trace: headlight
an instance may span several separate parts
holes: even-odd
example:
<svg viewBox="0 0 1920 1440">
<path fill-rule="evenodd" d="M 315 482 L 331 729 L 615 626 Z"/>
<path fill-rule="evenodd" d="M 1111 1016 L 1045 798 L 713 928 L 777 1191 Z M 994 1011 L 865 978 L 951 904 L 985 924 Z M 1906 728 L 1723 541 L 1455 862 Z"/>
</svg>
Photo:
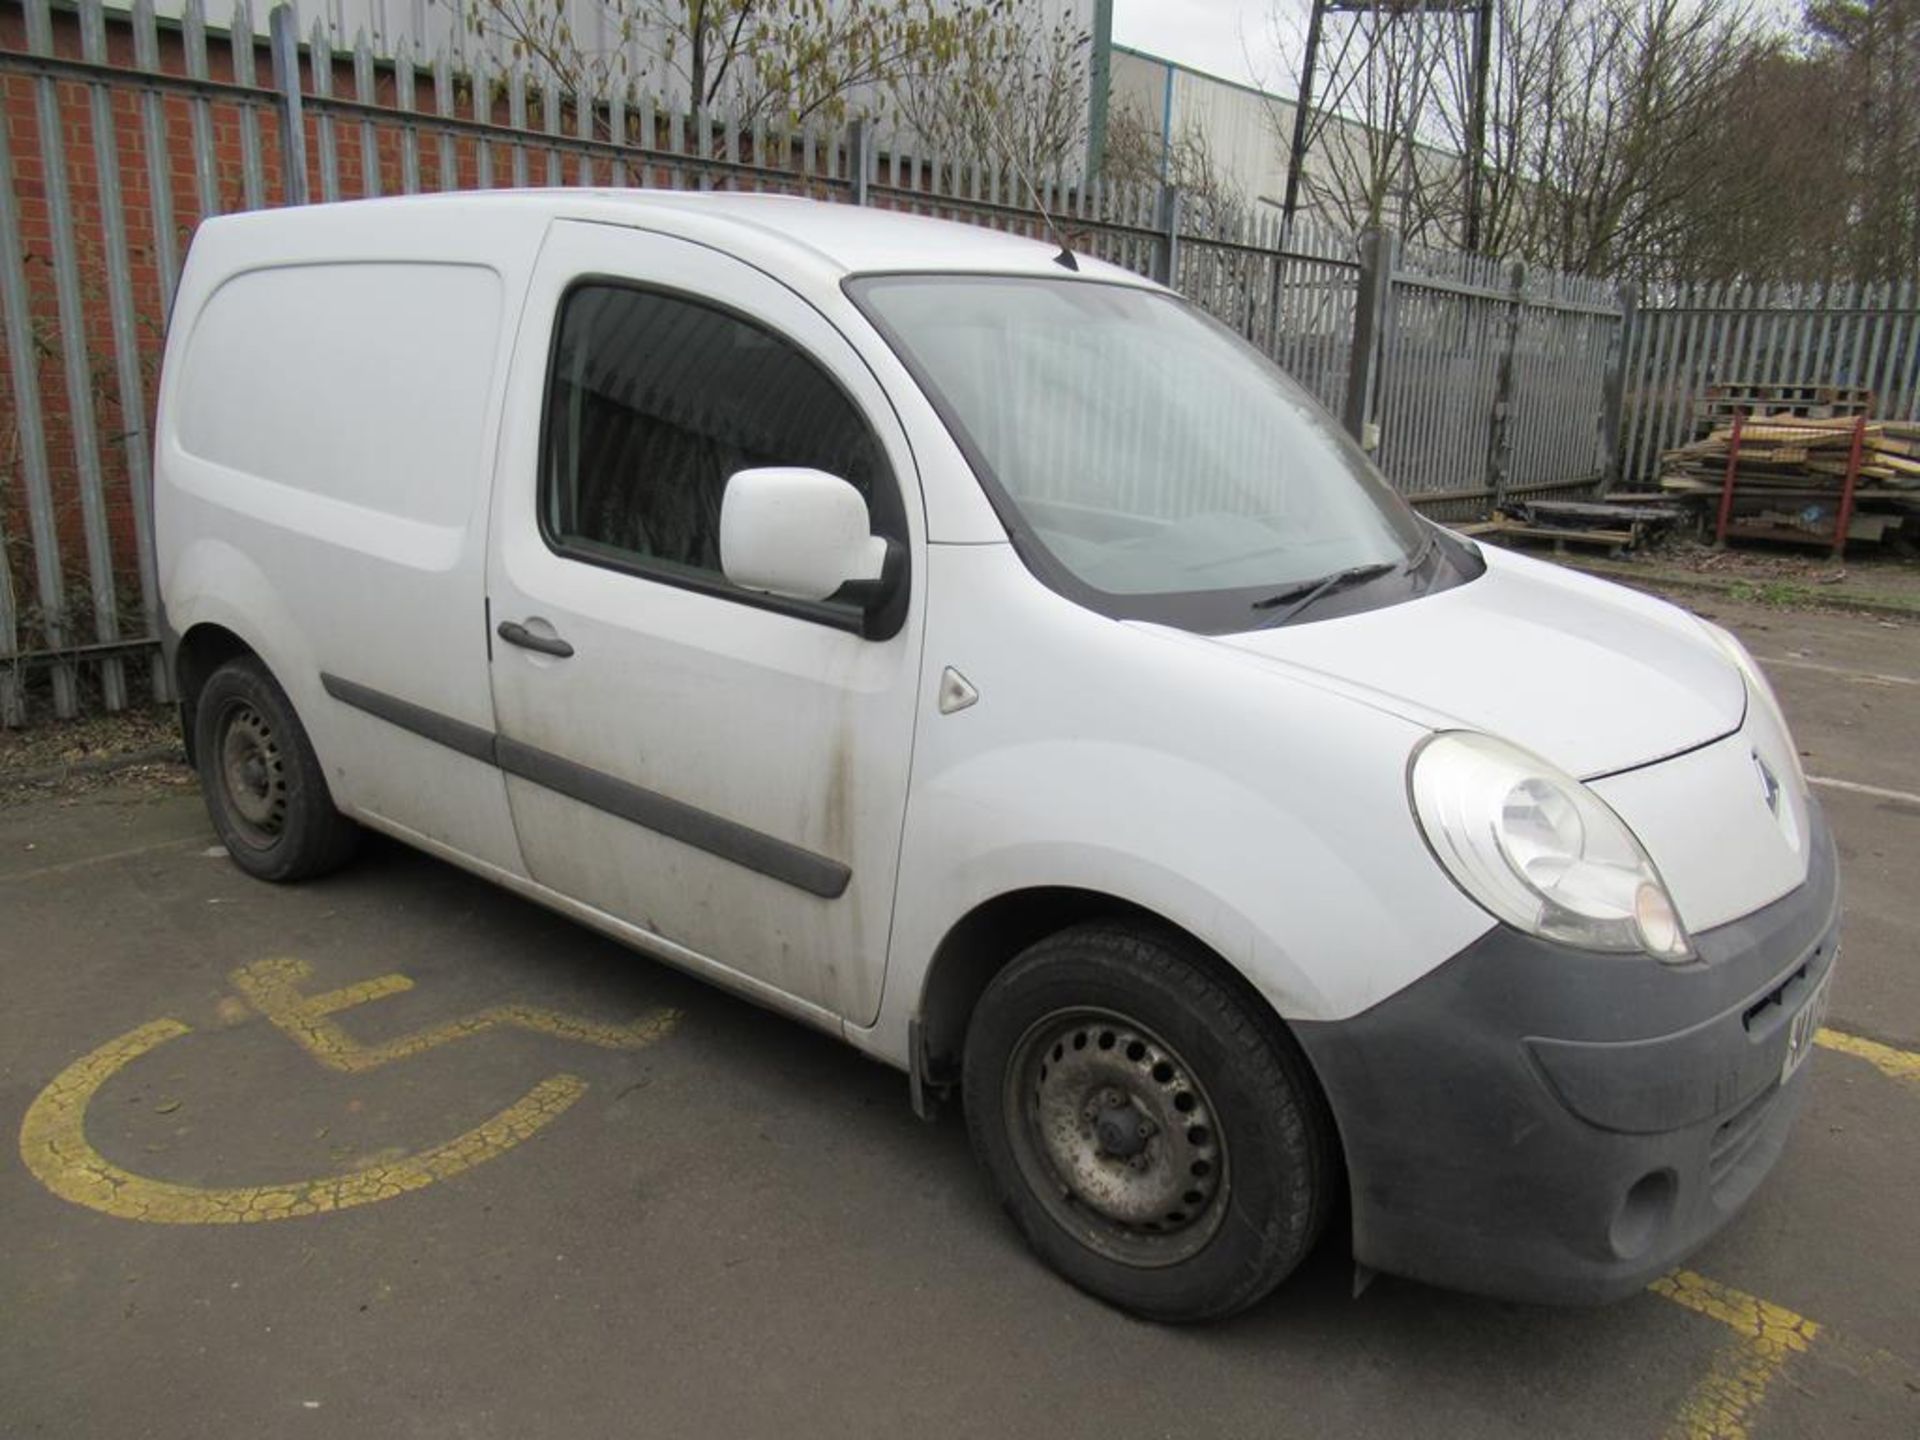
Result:
<svg viewBox="0 0 1920 1440">
<path fill-rule="evenodd" d="M 1691 958 L 1693 951 L 1674 905 L 1653 864 L 1624 822 L 1588 787 L 1528 751 L 1485 734 L 1453 730 L 1433 735 L 1414 753 L 1410 781 L 1413 808 L 1431 849 L 1458 886 L 1493 915 L 1528 934 L 1592 950 L 1648 954 L 1674 964 Z"/>
</svg>

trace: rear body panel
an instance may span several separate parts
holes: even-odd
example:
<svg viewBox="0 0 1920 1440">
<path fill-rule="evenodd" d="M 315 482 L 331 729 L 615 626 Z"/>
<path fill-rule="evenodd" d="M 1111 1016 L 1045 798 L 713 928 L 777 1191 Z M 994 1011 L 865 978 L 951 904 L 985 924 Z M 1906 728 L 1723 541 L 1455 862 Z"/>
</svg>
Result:
<svg viewBox="0 0 1920 1440">
<path fill-rule="evenodd" d="M 471 206 L 449 206 L 396 226 L 366 207 L 344 206 L 230 216 L 201 226 L 188 257 L 171 324 L 156 423 L 156 554 L 169 627 L 180 635 L 206 623 L 230 631 L 261 657 L 298 709 L 337 803 L 356 816 L 400 825 L 513 874 L 522 869 L 499 772 L 329 698 L 320 677 L 337 673 L 470 726 L 491 728 L 484 584 L 493 427 L 523 275 L 543 228 L 531 214 L 482 232 L 469 223 Z"/>
</svg>

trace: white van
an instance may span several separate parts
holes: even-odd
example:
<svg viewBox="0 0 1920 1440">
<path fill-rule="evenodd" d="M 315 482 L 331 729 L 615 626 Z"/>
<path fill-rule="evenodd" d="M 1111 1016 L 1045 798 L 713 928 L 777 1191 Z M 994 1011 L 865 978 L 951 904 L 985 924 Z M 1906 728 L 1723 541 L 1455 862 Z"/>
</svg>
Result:
<svg viewBox="0 0 1920 1440">
<path fill-rule="evenodd" d="M 1592 1301 L 1627 1294 L 1698 1245 L 1738 1208 L 1781 1152 L 1838 944 L 1835 852 L 1769 688 L 1733 637 L 1662 602 L 1465 541 L 1413 514 L 1313 400 L 1229 331 L 1139 276 L 1027 239 L 919 218 L 777 197 L 571 190 L 453 195 L 271 211 L 208 221 L 195 238 L 172 320 L 158 413 L 156 514 L 169 655 L 214 825 L 244 871 L 291 881 L 341 864 L 362 825 L 386 832 L 901 1067 L 919 1108 L 957 1091 L 991 1184 L 1035 1250 L 1075 1284 L 1137 1314 L 1182 1321 L 1229 1314 L 1273 1289 L 1338 1214 L 1360 1265 L 1498 1296 Z"/>
</svg>

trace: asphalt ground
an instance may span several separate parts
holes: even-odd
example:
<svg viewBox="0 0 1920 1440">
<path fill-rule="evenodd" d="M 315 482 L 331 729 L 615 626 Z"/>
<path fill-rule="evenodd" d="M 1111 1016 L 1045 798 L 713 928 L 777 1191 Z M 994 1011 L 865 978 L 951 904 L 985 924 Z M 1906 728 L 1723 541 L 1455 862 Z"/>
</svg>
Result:
<svg viewBox="0 0 1920 1440">
<path fill-rule="evenodd" d="M 1471 1299 L 1380 1276 L 1356 1300 L 1344 1250 L 1330 1243 L 1278 1295 L 1232 1323 L 1188 1330 L 1138 1323 L 1077 1294 L 1029 1258 L 976 1175 L 959 1116 L 914 1120 L 902 1078 L 826 1038 L 726 997 L 431 859 L 379 841 L 342 875 L 283 889 L 250 882 L 216 851 L 196 794 L 123 784 L 0 809 L 0 1109 L 11 1141 L 0 1154 L 0 1429 L 7 1436 L 1209 1436 L 1920 1436 L 1920 867 L 1920 703 L 1920 626 L 1825 614 L 1784 614 L 1716 604 L 1773 674 L 1841 844 L 1848 927 L 1814 1092 L 1780 1165 L 1741 1218 L 1656 1290 L 1603 1310 L 1538 1309 Z"/>
</svg>

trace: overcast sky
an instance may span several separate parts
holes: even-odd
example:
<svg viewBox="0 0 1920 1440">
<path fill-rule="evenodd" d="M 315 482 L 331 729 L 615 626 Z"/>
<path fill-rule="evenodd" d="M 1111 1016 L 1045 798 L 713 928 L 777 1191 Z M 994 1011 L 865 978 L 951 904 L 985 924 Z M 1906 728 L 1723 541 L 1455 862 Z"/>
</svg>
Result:
<svg viewBox="0 0 1920 1440">
<path fill-rule="evenodd" d="M 1114 0 L 1114 42 L 1168 58 L 1191 67 L 1245 83 L 1264 84 L 1284 92 L 1291 90 L 1291 77 L 1276 54 L 1271 37 L 1275 0 Z M 1293 10 L 1304 12 L 1307 6 L 1278 0 L 1291 26 Z"/>
</svg>

